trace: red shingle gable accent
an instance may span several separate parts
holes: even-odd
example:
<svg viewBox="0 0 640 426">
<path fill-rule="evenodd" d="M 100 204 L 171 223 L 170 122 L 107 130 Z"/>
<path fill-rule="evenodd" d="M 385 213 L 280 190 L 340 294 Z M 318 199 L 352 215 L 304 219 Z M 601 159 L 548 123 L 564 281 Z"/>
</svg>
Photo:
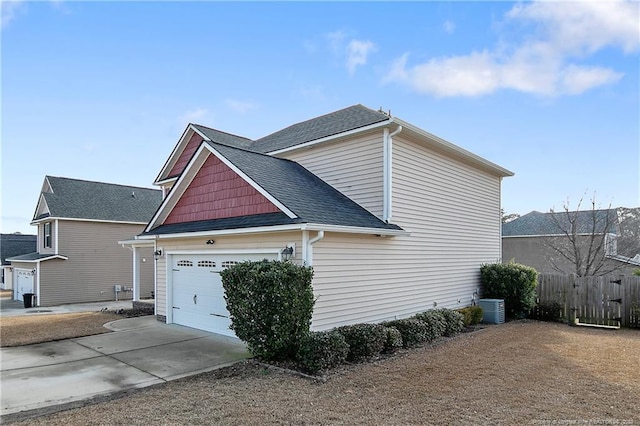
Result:
<svg viewBox="0 0 640 426">
<path fill-rule="evenodd" d="M 279 212 L 280 210 L 271 202 L 214 155 L 209 156 L 163 224 L 169 224 L 189 222 Z"/>
<path fill-rule="evenodd" d="M 183 171 L 191 158 L 202 142 L 203 138 L 198 134 L 194 133 L 185 147 L 183 151 L 173 167 L 167 176 L 167 178 L 174 177 L 180 175 Z"/>
</svg>

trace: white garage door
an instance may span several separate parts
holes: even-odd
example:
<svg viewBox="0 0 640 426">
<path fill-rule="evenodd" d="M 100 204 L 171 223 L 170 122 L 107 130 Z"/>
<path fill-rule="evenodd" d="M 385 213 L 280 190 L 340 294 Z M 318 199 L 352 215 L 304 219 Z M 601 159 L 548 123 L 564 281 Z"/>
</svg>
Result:
<svg viewBox="0 0 640 426">
<path fill-rule="evenodd" d="M 231 323 L 224 298 L 224 292 L 220 275 L 220 271 L 236 263 L 248 260 L 277 259 L 277 254 L 255 254 L 239 255 L 173 255 L 172 266 L 172 309 L 173 323 L 212 332 L 235 337 L 234 333 L 229 327 Z"/>
<path fill-rule="evenodd" d="M 18 301 L 23 301 L 23 294 L 28 293 L 34 293 L 34 275 L 33 270 L 15 268 L 13 273 L 14 275 L 14 299 Z"/>
</svg>

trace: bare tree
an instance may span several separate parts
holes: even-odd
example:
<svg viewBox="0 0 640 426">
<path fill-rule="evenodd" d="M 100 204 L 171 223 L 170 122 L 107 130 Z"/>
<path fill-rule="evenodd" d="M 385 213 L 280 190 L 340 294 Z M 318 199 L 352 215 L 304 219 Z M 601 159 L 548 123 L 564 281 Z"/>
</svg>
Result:
<svg viewBox="0 0 640 426">
<path fill-rule="evenodd" d="M 618 233 L 618 223 L 616 211 L 610 208 L 604 209 L 597 209 L 594 196 L 589 210 L 579 210 L 584 200 L 581 198 L 575 210 L 571 210 L 568 202 L 564 203 L 562 211 L 557 212 L 552 209 L 548 215 L 547 232 L 544 232 L 543 243 L 550 251 L 549 261 L 554 269 L 562 273 L 572 273 L 580 277 L 585 276 L 604 275 L 619 269 L 621 265 L 617 262 L 611 262 L 608 258 L 608 254 L 616 254 L 615 237 Z"/>
</svg>

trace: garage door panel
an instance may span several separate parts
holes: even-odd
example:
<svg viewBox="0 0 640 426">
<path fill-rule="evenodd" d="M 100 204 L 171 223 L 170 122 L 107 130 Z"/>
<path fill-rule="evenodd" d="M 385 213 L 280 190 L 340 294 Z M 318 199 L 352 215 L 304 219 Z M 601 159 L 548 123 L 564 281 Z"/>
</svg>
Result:
<svg viewBox="0 0 640 426">
<path fill-rule="evenodd" d="M 261 260 L 266 258 L 275 259 L 276 255 L 253 254 L 233 255 L 203 255 L 176 255 L 173 260 L 172 271 L 172 291 L 173 301 L 172 305 L 173 322 L 179 324 L 208 331 L 235 337 L 234 333 L 229 327 L 231 323 L 224 298 L 224 291 L 220 274 L 221 270 L 234 264 L 248 260 Z"/>
</svg>

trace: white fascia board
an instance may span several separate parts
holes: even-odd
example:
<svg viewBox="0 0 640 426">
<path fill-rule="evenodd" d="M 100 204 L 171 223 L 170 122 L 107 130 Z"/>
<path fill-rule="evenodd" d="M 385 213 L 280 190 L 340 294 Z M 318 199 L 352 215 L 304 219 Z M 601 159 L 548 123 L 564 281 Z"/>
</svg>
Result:
<svg viewBox="0 0 640 426">
<path fill-rule="evenodd" d="M 178 180 L 178 176 L 166 179 L 159 181 L 154 182 L 154 185 L 159 186 L 161 186 L 165 184 L 174 182 Z"/>
<path fill-rule="evenodd" d="M 294 151 L 299 149 L 311 147 L 311 146 L 334 140 L 352 136 L 359 133 L 369 132 L 368 131 L 387 126 L 393 122 L 393 119 L 390 119 L 369 125 L 333 135 L 311 141 L 297 145 L 274 151 L 268 152 L 267 155 L 276 155 L 287 152 Z"/>
<path fill-rule="evenodd" d="M 298 216 L 290 210 L 283 204 L 242 171 L 213 147 L 207 144 L 205 147 L 226 165 L 230 168 L 244 180 L 277 207 L 290 218 L 293 219 L 297 218 Z"/>
<path fill-rule="evenodd" d="M 457 157 L 471 163 L 482 167 L 501 177 L 509 177 L 514 175 L 514 173 L 473 153 L 462 148 L 437 136 L 430 133 L 400 119 L 394 117 L 394 121 L 402 126 L 406 129 L 420 136 L 420 137 L 428 139 L 434 147 Z"/>
<path fill-rule="evenodd" d="M 47 257 L 34 260 L 24 260 L 13 258 L 7 258 L 6 261 L 22 263 L 38 263 L 49 260 L 56 259 L 68 260 L 67 256 L 56 254 L 58 255 L 52 255 Z"/>
<path fill-rule="evenodd" d="M 537 234 L 533 235 L 512 235 L 510 236 L 502 235 L 502 238 L 532 238 L 555 237 L 567 237 L 568 235 L 566 234 Z M 578 233 L 574 235 L 581 237 L 584 236 L 599 235 L 603 235 L 605 234 L 599 233 L 594 234 L 590 233 Z M 573 235 L 574 234 L 569 234 L 569 235 Z"/>
<path fill-rule="evenodd" d="M 30 225 L 37 225 L 44 222 L 55 220 L 76 221 L 85 222 L 106 223 L 121 224 L 142 225 L 146 225 L 146 222 L 119 221 L 110 220 L 88 219 L 83 218 L 63 217 L 46 217 L 41 219 L 37 220 L 31 222 Z"/>
<path fill-rule="evenodd" d="M 194 127 L 192 123 L 189 123 L 176 145 L 167 159 L 160 172 L 154 181 L 154 185 L 160 185 L 163 181 L 158 180 L 175 164 L 176 160 L 177 162 L 178 153 L 181 153 L 191 137 L 190 132 L 191 130 L 201 136 L 204 140 L 209 141 L 207 137 L 197 129 Z"/>
<path fill-rule="evenodd" d="M 36 209 L 34 216 L 34 218 L 37 217 L 41 214 L 45 213 L 49 213 L 50 215 L 50 210 L 47 203 L 43 193 L 41 193 L 37 204 Z"/>
<path fill-rule="evenodd" d="M 182 250 L 167 250 L 166 253 L 168 255 L 204 255 L 219 255 L 223 254 L 227 255 L 232 254 L 278 254 L 283 248 L 262 248 L 260 249 L 222 249 Z"/>
<path fill-rule="evenodd" d="M 155 243 L 155 238 L 151 239 L 134 239 L 119 241 L 117 243 L 123 246 L 138 247 L 153 247 Z"/>
<path fill-rule="evenodd" d="M 245 234 L 265 233 L 309 230 L 314 231 L 325 231 L 330 232 L 364 234 L 386 236 L 409 236 L 410 232 L 403 230 L 394 230 L 374 228 L 355 227 L 321 224 L 291 224 L 287 225 L 267 226 L 260 227 L 246 228 L 229 229 L 210 231 L 190 232 L 171 234 L 165 234 L 149 235 L 150 238 L 158 238 L 159 240 L 180 238 L 209 237 Z"/>
</svg>

